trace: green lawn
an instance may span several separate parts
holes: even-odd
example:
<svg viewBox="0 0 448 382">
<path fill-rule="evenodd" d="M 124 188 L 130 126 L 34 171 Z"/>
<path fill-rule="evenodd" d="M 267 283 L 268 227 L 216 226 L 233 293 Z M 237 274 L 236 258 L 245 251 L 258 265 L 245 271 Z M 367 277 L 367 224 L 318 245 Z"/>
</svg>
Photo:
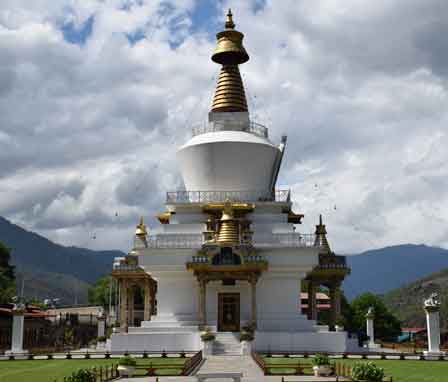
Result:
<svg viewBox="0 0 448 382">
<path fill-rule="evenodd" d="M 392 376 L 394 382 L 448 382 L 448 361 L 432 361 L 394 360 L 371 360 L 376 364 L 384 369 L 387 376 Z M 310 363 L 311 359 L 295 358 L 263 358 L 269 364 L 285 364 Z M 366 360 L 339 360 L 338 358 L 337 362 L 343 362 L 349 365 L 352 365 L 356 362 L 369 362 Z M 282 371 L 285 375 L 290 373 L 294 370 L 286 368 L 282 370 L 276 369 L 276 373 Z"/>
<path fill-rule="evenodd" d="M 58 382 L 62 381 L 63 377 L 71 374 L 72 372 L 82 368 L 89 368 L 99 366 L 111 365 L 119 361 L 116 359 L 101 359 L 79 360 L 74 359 L 72 360 L 26 360 L 0 361 L 0 382 L 52 382 L 56 379 Z M 147 365 L 151 362 L 158 364 L 170 364 L 178 368 L 160 370 L 160 375 L 167 374 L 180 374 L 180 368 L 188 358 L 149 358 L 147 359 L 137 359 L 138 365 Z M 144 370 L 139 370 L 138 374 L 143 375 Z"/>
</svg>

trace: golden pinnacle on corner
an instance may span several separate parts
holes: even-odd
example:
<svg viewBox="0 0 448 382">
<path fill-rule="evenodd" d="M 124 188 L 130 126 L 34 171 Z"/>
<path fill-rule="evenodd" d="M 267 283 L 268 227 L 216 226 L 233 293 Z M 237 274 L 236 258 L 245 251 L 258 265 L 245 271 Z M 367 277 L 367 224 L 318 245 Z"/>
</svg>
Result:
<svg viewBox="0 0 448 382">
<path fill-rule="evenodd" d="M 326 227 L 323 223 L 322 215 L 320 213 L 319 218 L 319 223 L 316 227 L 315 235 L 316 235 L 315 245 L 317 246 L 321 246 L 322 248 L 322 252 L 320 253 L 331 254 L 332 252 L 326 236 L 327 234 Z"/>
<path fill-rule="evenodd" d="M 248 61 L 249 57 L 242 43 L 244 34 L 234 29 L 235 25 L 233 21 L 231 10 L 229 8 L 225 24 L 225 29 L 217 34 L 217 45 L 211 59 L 213 61 L 222 65 L 213 101 L 212 112 L 246 112 L 248 111 L 244 88 L 239 70 L 238 65 Z"/>
<path fill-rule="evenodd" d="M 139 223 L 136 227 L 135 235 L 137 236 L 141 236 L 146 237 L 147 235 L 147 229 L 145 224 L 144 223 L 143 216 L 141 216 Z"/>
</svg>

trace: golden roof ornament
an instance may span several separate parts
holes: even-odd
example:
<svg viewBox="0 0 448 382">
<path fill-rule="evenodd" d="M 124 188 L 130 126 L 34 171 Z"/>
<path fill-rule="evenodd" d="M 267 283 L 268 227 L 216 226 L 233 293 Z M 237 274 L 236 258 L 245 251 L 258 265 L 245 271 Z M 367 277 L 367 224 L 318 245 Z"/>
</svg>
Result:
<svg viewBox="0 0 448 382">
<path fill-rule="evenodd" d="M 217 243 L 223 246 L 229 245 L 235 245 L 239 243 L 239 231 L 238 220 L 234 216 L 231 204 L 230 202 L 226 202 L 224 206 L 223 212 L 219 224 L 219 231 L 217 237 Z"/>
<path fill-rule="evenodd" d="M 144 221 L 143 216 L 141 216 L 139 224 L 136 227 L 135 235 L 141 237 L 146 237 L 147 235 L 147 229 L 145 223 L 144 225 Z"/>
<path fill-rule="evenodd" d="M 234 29 L 235 25 L 233 21 L 231 10 L 229 9 L 225 25 L 225 30 L 217 33 L 217 44 L 211 60 L 222 65 L 222 66 L 215 92 L 212 108 L 211 112 L 247 112 L 248 110 L 243 84 L 239 70 L 238 65 L 248 61 L 249 57 L 242 43 L 244 36 L 242 33 Z"/>
<path fill-rule="evenodd" d="M 323 223 L 322 215 L 320 213 L 319 218 L 319 223 L 316 227 L 315 236 L 316 234 L 315 245 L 318 246 L 322 247 L 322 251 L 319 253 L 327 254 L 331 254 L 332 252 L 327 239 L 326 234 L 327 234 L 326 227 Z"/>
</svg>

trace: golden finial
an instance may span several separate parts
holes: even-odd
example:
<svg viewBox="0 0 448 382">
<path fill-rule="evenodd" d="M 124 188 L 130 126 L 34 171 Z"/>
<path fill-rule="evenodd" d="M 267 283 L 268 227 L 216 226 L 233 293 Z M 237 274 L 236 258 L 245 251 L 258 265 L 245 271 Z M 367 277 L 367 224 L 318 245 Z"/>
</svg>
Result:
<svg viewBox="0 0 448 382">
<path fill-rule="evenodd" d="M 139 223 L 136 228 L 136 233 L 135 231 L 136 236 L 141 236 L 146 237 L 147 233 L 147 229 L 145 223 L 144 225 L 144 220 L 142 215 L 139 222 Z"/>
<path fill-rule="evenodd" d="M 233 29 L 235 28 L 235 24 L 234 24 L 232 16 L 233 16 L 230 7 L 227 14 L 227 16 L 225 26 L 226 29 Z"/>
<path fill-rule="evenodd" d="M 239 232 L 238 221 L 234 217 L 232 206 L 230 202 L 226 200 L 223 210 L 219 225 L 219 229 L 217 237 L 217 241 L 221 246 L 235 245 L 239 243 Z"/>
<path fill-rule="evenodd" d="M 316 227 L 315 236 L 316 234 L 315 245 L 318 246 L 322 247 L 322 249 L 321 253 L 330 254 L 332 253 L 331 249 L 328 242 L 326 235 L 327 235 L 326 227 L 323 223 L 322 215 L 320 213 L 319 218 L 319 223 Z"/>
<path fill-rule="evenodd" d="M 212 56 L 213 61 L 222 65 L 213 101 L 212 112 L 247 112 L 248 109 L 243 84 L 239 70 L 238 65 L 248 61 L 249 57 L 242 43 L 244 35 L 240 32 L 234 29 L 235 25 L 233 21 L 231 10 L 229 8 L 225 24 L 225 29 L 217 34 L 217 46 Z"/>
</svg>

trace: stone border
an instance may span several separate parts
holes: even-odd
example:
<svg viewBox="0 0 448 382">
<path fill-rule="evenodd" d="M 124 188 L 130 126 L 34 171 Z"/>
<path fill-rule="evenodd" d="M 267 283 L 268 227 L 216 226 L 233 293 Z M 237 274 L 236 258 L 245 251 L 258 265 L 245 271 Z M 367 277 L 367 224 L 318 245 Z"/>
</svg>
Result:
<svg viewBox="0 0 448 382">
<path fill-rule="evenodd" d="M 434 361 L 448 361 L 448 355 L 442 355 L 437 357 L 431 356 L 426 356 L 422 353 L 388 353 L 384 352 L 356 353 L 335 353 L 318 351 L 314 352 L 283 352 L 261 351 L 256 351 L 257 354 L 274 358 L 305 358 L 312 357 L 317 354 L 327 354 L 332 359 L 348 359 L 371 360 L 411 360 Z"/>
<path fill-rule="evenodd" d="M 27 354 L 5 355 L 0 355 L 0 361 L 27 360 L 64 360 L 71 359 L 75 360 L 96 359 L 117 359 L 127 355 L 130 355 L 135 358 L 181 358 L 192 357 L 199 352 L 195 351 L 185 351 L 177 352 L 171 351 L 153 352 L 129 351 L 102 352 L 80 352 L 80 351 L 61 353 L 39 354 Z"/>
</svg>

